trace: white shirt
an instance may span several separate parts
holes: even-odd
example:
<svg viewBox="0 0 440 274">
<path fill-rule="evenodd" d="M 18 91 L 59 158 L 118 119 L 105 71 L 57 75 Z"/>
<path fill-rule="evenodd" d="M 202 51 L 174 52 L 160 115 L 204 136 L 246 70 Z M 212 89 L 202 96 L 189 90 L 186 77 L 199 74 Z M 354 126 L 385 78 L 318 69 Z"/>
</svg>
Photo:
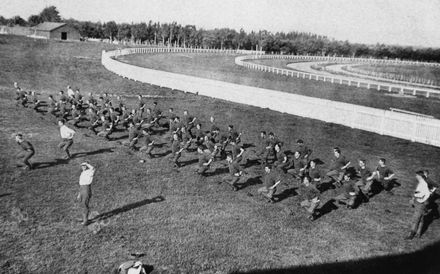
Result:
<svg viewBox="0 0 440 274">
<path fill-rule="evenodd" d="M 415 191 L 414 196 L 417 202 L 422 203 L 423 203 L 430 197 L 431 193 L 425 180 L 421 179 L 420 179 L 417 186 Z"/>
<path fill-rule="evenodd" d="M 82 171 L 82 172 L 79 179 L 79 185 L 90 185 L 92 182 L 95 170 L 96 169 L 92 167 Z"/>
<path fill-rule="evenodd" d="M 64 125 L 60 127 L 60 132 L 61 138 L 66 139 L 73 139 L 73 137 L 75 133 L 75 131 L 69 128 L 65 125 Z"/>
<path fill-rule="evenodd" d="M 67 95 L 70 97 L 74 97 L 75 93 L 70 87 L 67 91 Z"/>
</svg>

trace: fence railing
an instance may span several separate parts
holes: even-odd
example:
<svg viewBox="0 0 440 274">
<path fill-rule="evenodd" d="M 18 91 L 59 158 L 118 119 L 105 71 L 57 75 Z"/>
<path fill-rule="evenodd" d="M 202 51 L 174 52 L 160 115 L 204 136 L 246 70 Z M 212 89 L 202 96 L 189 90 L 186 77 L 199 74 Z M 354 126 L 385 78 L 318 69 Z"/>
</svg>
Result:
<svg viewBox="0 0 440 274">
<path fill-rule="evenodd" d="M 144 49 L 124 49 L 102 53 L 102 63 L 105 68 L 121 76 L 137 81 L 193 93 L 243 104 L 266 108 L 285 113 L 342 125 L 375 133 L 391 136 L 440 147 L 440 120 L 367 107 L 288 93 L 272 90 L 229 83 L 220 81 L 173 73 L 144 68 L 117 61 L 114 57 L 121 54 L 142 53 Z"/>
<path fill-rule="evenodd" d="M 113 51 L 113 55 L 117 58 L 119 56 L 134 54 L 160 53 L 208 53 L 232 55 L 243 54 L 253 55 L 251 54 L 261 55 L 265 53 L 261 51 L 243 50 L 219 49 L 214 49 L 192 48 L 168 47 L 142 47 L 140 48 L 128 48 L 120 49 Z"/>
<path fill-rule="evenodd" d="M 350 86 L 359 87 L 370 89 L 376 89 L 379 91 L 384 91 L 404 94 L 409 95 L 419 96 L 440 98 L 440 91 L 438 90 L 395 84 L 388 83 L 384 82 L 370 81 L 366 79 L 353 78 L 335 75 L 334 76 L 330 76 L 299 71 L 291 69 L 285 69 L 249 62 L 246 60 L 267 59 L 283 59 L 311 61 L 316 60 L 326 60 L 329 62 L 341 62 L 336 59 L 342 57 L 321 57 L 311 56 L 283 55 L 251 55 L 247 56 L 240 56 L 235 58 L 235 64 L 251 69 L 288 76 L 312 80 L 343 84 Z M 362 58 L 354 58 L 358 60 Z"/>
<path fill-rule="evenodd" d="M 291 55 L 269 54 L 265 54 L 265 58 L 280 59 L 290 59 L 299 60 L 318 61 L 333 62 L 342 63 L 362 63 L 387 64 L 404 65 L 427 66 L 436 67 L 440 67 L 440 63 L 432 62 L 426 62 L 406 60 L 390 59 L 361 58 L 359 57 L 346 57 L 330 56 L 308 55 Z"/>
</svg>

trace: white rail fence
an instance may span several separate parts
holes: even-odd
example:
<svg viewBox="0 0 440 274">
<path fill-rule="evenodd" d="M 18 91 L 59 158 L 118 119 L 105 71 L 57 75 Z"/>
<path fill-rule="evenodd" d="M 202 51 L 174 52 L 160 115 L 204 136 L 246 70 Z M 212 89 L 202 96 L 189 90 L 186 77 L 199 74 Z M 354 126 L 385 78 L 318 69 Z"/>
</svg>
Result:
<svg viewBox="0 0 440 274">
<path fill-rule="evenodd" d="M 404 94 L 409 95 L 440 98 L 440 91 L 438 90 L 396 84 L 382 83 L 375 81 L 370 81 L 366 79 L 350 79 L 344 76 L 338 77 L 338 75 L 330 76 L 298 71 L 291 69 L 285 69 L 249 62 L 247 60 L 268 59 L 286 59 L 298 61 L 325 61 L 339 63 L 346 59 L 365 60 L 361 58 L 324 57 L 316 56 L 279 55 L 252 55 L 250 56 L 240 56 L 235 59 L 235 64 L 251 69 L 293 77 L 340 84 L 345 84 L 349 86 L 360 87 L 370 89 L 376 89 L 380 91 L 384 91 Z M 378 59 L 370 59 L 374 61 Z"/>
<path fill-rule="evenodd" d="M 102 63 L 105 68 L 121 76 L 137 81 L 193 93 L 243 104 L 266 108 L 285 113 L 342 125 L 375 133 L 391 136 L 440 147 L 440 120 L 367 107 L 328 100 L 309 97 L 272 90 L 253 87 L 173 73 L 144 68 L 117 61 L 114 57 L 121 54 L 146 53 L 151 51 L 144 49 L 131 49 L 102 52 Z"/>
</svg>

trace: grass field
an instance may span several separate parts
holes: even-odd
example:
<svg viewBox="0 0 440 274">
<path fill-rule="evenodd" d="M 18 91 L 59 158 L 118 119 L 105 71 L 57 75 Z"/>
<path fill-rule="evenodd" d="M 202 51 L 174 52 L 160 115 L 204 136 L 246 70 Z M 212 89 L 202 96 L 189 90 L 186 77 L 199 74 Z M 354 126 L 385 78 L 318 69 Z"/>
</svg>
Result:
<svg viewBox="0 0 440 274">
<path fill-rule="evenodd" d="M 367 71 L 371 71 L 381 73 L 385 73 L 397 75 L 402 75 L 409 78 L 411 77 L 422 78 L 428 80 L 433 80 L 438 85 L 440 82 L 440 68 L 436 67 L 431 67 L 408 65 L 409 66 L 387 65 L 381 65 L 378 64 L 374 65 L 359 65 L 355 66 L 355 68 Z"/>
<path fill-rule="evenodd" d="M 440 101 L 428 98 L 398 97 L 380 91 L 335 84 L 319 81 L 311 81 L 307 79 L 301 79 L 278 75 L 267 72 L 253 71 L 234 64 L 234 56 L 196 54 L 157 54 L 153 55 L 131 55 L 122 57 L 122 61 L 140 66 L 185 74 L 235 83 L 284 91 L 309 96 L 356 104 L 372 107 L 386 109 L 393 107 L 430 115 L 440 118 Z M 260 60 L 263 64 L 284 68 L 286 64 L 292 62 L 285 60 Z"/>
<path fill-rule="evenodd" d="M 0 273 L 108 273 L 135 252 L 144 253 L 143 261 L 154 267 L 153 273 L 224 273 L 279 269 L 280 273 L 291 267 L 298 267 L 296 273 L 390 273 L 395 270 L 401 273 L 436 273 L 440 266 L 435 256 L 440 236 L 440 223 L 435 220 L 420 240 L 404 241 L 412 211 L 407 203 L 415 184 L 412 173 L 421 167 L 431 169 L 433 178 L 440 176 L 440 149 L 304 118 L 155 87 L 123 79 L 107 71 L 100 65 L 99 56 L 103 44 L 40 42 L 22 38 L 0 36 L 0 160 L 1 185 L 0 190 Z M 256 195 L 261 171 L 256 165 L 248 169 L 250 179 L 237 193 L 216 182 L 224 175 L 224 163 L 216 161 L 217 174 L 199 182 L 193 174 L 195 154 L 184 154 L 182 158 L 187 164 L 176 173 L 162 156 L 139 164 L 140 156 L 119 146 L 124 134 L 115 135 L 118 140 L 108 142 L 90 135 L 87 130 L 79 129 L 71 152 L 77 155 L 69 162 L 56 160 L 64 155 L 55 148 L 59 140 L 55 119 L 13 105 L 12 82 L 19 81 L 23 87 L 54 94 L 69 84 L 87 91 L 132 94 L 142 93 L 166 96 L 157 100 L 162 110 L 172 105 L 179 114 L 186 108 L 204 122 L 213 114 L 221 125 L 232 123 L 244 132 L 244 143 L 255 143 L 259 130 L 274 131 L 291 149 L 296 138 L 302 138 L 313 147 L 315 156 L 319 156 L 327 167 L 333 146 L 339 146 L 353 162 L 363 155 L 373 168 L 379 156 L 389 159 L 401 186 L 396 188 L 392 196 L 380 193 L 355 210 L 335 209 L 311 223 L 297 204 L 303 196 L 293 184 L 281 187 L 278 203 L 268 204 Z M 96 235 L 97 223 L 85 228 L 75 221 L 81 215 L 75 201 L 80 170 L 78 164 L 87 159 L 98 168 L 93 188 L 92 209 L 105 218 Z M 18 130 L 24 132 L 38 152 L 33 160 L 39 168 L 28 172 L 17 171 L 13 165 L 17 149 L 11 136 Z M 401 255 L 426 248 L 420 255 Z M 165 145 L 156 152 L 165 155 L 169 148 Z M 329 191 L 323 194 L 323 202 L 334 194 Z M 423 266 L 414 264 L 415 259 L 423 261 Z M 127 97 L 128 104 L 135 103 Z"/>
</svg>

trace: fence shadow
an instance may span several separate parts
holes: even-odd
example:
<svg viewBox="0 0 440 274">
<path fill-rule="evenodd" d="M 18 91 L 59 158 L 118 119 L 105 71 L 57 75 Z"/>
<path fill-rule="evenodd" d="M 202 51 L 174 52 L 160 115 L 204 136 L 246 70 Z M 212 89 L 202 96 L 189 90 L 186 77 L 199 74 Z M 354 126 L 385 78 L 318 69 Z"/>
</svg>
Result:
<svg viewBox="0 0 440 274">
<path fill-rule="evenodd" d="M 328 263 L 312 265 L 306 265 L 294 266 L 287 268 L 256 270 L 245 272 L 231 272 L 236 274 L 247 273 L 257 273 L 261 274 L 268 273 L 272 273 L 279 274 L 284 273 L 307 274 L 317 273 L 336 274 L 350 273 L 363 274 L 370 274 L 393 273 L 406 274 L 415 273 L 419 274 L 430 273 L 440 273 L 440 262 L 439 258 L 440 250 L 440 242 L 435 243 L 415 252 L 406 254 L 391 255 L 341 262 Z"/>
</svg>

